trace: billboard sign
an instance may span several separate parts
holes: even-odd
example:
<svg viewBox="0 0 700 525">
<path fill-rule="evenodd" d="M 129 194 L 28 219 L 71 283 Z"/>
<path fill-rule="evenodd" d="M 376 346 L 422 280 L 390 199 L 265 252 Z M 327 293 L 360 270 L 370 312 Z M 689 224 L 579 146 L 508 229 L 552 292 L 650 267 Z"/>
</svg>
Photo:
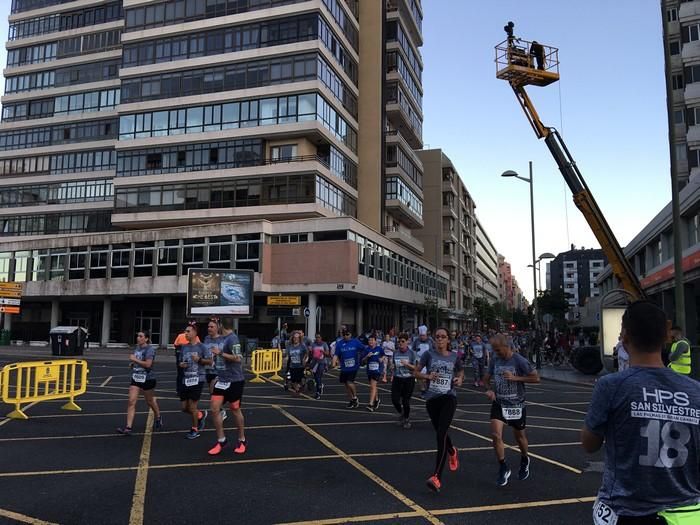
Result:
<svg viewBox="0 0 700 525">
<path fill-rule="evenodd" d="M 212 315 L 221 316 L 253 317 L 253 309 L 254 272 L 250 270 L 192 269 L 188 269 L 187 316 L 192 317 L 208 316 Z"/>
</svg>

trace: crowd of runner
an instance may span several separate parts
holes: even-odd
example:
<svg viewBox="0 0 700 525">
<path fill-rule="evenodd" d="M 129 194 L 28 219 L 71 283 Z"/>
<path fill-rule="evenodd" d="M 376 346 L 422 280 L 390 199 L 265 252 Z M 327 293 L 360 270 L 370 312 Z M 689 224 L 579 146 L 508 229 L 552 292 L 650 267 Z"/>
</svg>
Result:
<svg viewBox="0 0 700 525">
<path fill-rule="evenodd" d="M 342 326 L 336 339 L 329 344 L 318 334 L 311 340 L 301 330 L 291 332 L 288 339 L 280 342 L 285 354 L 286 387 L 294 397 L 303 395 L 304 387 L 311 379 L 316 400 L 323 396 L 325 374 L 336 367 L 348 399 L 347 409 L 357 409 L 360 405 L 356 383 L 359 372 L 365 373 L 369 389 L 366 410 L 374 413 L 381 405 L 378 383 L 391 383 L 391 402 L 397 414 L 397 423 L 406 430 L 411 428 L 411 403 L 416 385 L 436 434 L 436 465 L 425 483 L 433 492 L 441 492 L 445 464 L 451 472 L 459 469 L 458 451 L 448 435 L 457 406 L 457 389 L 463 385 L 467 364 L 473 371 L 473 387 L 481 389 L 491 402 L 490 421 L 492 442 L 498 464 L 497 485 L 506 486 L 512 473 L 506 461 L 503 428 L 511 427 L 521 455 L 517 478 L 525 481 L 530 475 L 531 462 L 528 453 L 526 398 L 525 384 L 541 381 L 530 357 L 528 336 L 521 334 L 489 333 L 458 334 L 439 327 L 431 333 L 421 325 L 414 334 L 372 331 L 355 338 L 348 327 Z M 700 524 L 700 385 L 664 365 L 661 355 L 667 331 L 665 314 L 651 303 L 639 302 L 630 306 L 623 319 L 621 339 L 630 366 L 602 378 L 595 389 L 582 434 L 582 445 L 589 453 L 606 446 L 605 473 L 592 518 L 595 524 Z M 195 322 L 188 325 L 176 342 L 178 395 L 191 424 L 186 438 L 198 439 L 209 415 L 213 418 L 217 439 L 207 454 L 219 455 L 228 445 L 223 426 L 227 403 L 237 431 L 237 439 L 231 447 L 235 454 L 244 454 L 248 448 L 241 405 L 244 383 L 242 350 L 230 319 L 209 321 L 206 336 L 200 343 Z M 154 392 L 156 381 L 153 369 L 155 350 L 146 331 L 137 332 L 137 345 L 129 359 L 132 368 L 126 425 L 116 430 L 123 435 L 131 434 L 137 398 L 142 393 L 154 416 L 154 431 L 164 427 Z M 202 410 L 198 405 L 206 383 L 210 393 L 209 410 Z"/>
</svg>

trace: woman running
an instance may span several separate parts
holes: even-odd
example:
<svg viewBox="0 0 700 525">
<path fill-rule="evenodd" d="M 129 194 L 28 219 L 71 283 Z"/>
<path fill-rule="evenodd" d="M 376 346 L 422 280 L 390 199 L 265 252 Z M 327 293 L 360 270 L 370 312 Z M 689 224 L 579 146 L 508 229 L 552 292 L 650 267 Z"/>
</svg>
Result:
<svg viewBox="0 0 700 525">
<path fill-rule="evenodd" d="M 377 384 L 382 376 L 382 367 L 383 349 L 377 345 L 377 338 L 375 334 L 371 334 L 368 338 L 368 345 L 365 356 L 362 361 L 362 364 L 366 364 L 367 368 L 367 375 L 370 386 L 369 400 L 366 409 L 371 412 L 375 411 L 379 408 L 380 404 L 377 388 Z"/>
<path fill-rule="evenodd" d="M 415 384 L 414 372 L 416 367 L 417 357 L 416 352 L 409 347 L 409 335 L 402 332 L 399 336 L 399 348 L 393 352 L 391 360 L 392 376 L 391 394 L 392 402 L 397 411 L 400 415 L 398 424 L 407 429 L 411 428 L 410 418 L 410 400 L 414 390 Z"/>
<path fill-rule="evenodd" d="M 150 333 L 144 329 L 136 334 L 137 344 L 133 352 L 129 357 L 132 370 L 127 410 L 126 426 L 115 429 L 120 434 L 129 436 L 132 432 L 132 427 L 135 415 L 136 405 L 140 392 L 149 406 L 153 411 L 155 417 L 154 430 L 162 430 L 162 418 L 154 392 L 156 384 L 155 374 L 152 368 L 156 353 L 155 349 L 150 343 Z"/>
<path fill-rule="evenodd" d="M 448 431 L 456 409 L 457 399 L 455 386 L 461 386 L 464 374 L 462 365 L 458 358 L 457 354 L 450 350 L 449 337 L 446 328 L 438 328 L 435 332 L 434 337 L 436 344 L 436 349 L 425 352 L 421 358 L 414 374 L 416 378 L 430 381 L 425 395 L 427 411 L 437 434 L 437 452 L 435 472 L 426 482 L 427 486 L 435 492 L 439 492 L 441 488 L 441 476 L 446 461 L 449 455 L 449 467 L 451 471 L 456 471 L 459 466 L 457 451 L 449 438 Z M 420 372 L 425 368 L 427 373 Z"/>
<path fill-rule="evenodd" d="M 307 348 L 303 342 L 300 332 L 295 331 L 287 345 L 288 362 L 287 367 L 291 376 L 290 381 L 294 395 L 299 396 L 301 392 L 301 383 L 304 376 L 305 364 L 307 360 Z"/>
</svg>

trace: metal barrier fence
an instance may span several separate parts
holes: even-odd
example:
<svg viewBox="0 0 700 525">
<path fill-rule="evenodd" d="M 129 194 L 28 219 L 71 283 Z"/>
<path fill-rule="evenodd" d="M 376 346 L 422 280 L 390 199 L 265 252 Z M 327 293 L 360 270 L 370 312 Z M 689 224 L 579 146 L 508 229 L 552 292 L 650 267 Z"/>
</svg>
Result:
<svg viewBox="0 0 700 525">
<path fill-rule="evenodd" d="M 251 370 L 257 376 L 249 382 L 260 383 L 265 381 L 261 378 L 261 374 L 274 373 L 268 378 L 272 380 L 279 381 L 283 379 L 278 373 L 282 368 L 282 352 L 278 349 L 258 349 L 252 352 Z"/>
<path fill-rule="evenodd" d="M 2 402 L 15 405 L 15 410 L 8 414 L 7 418 L 20 419 L 28 419 L 27 415 L 21 409 L 22 404 L 58 399 L 67 398 L 68 402 L 60 408 L 64 410 L 81 411 L 80 407 L 75 403 L 75 397 L 84 393 L 87 387 L 88 365 L 85 360 L 75 359 L 66 360 L 25 362 L 6 365 L 0 372 L 0 383 L 2 387 Z"/>
</svg>

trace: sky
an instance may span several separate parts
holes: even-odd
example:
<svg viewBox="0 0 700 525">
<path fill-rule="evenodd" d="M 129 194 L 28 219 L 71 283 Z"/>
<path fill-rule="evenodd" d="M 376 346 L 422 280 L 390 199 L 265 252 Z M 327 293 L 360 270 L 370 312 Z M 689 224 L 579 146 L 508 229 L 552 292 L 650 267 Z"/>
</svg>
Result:
<svg viewBox="0 0 700 525">
<path fill-rule="evenodd" d="M 506 257 L 526 297 L 532 298 L 530 210 L 528 183 L 499 175 L 508 169 L 528 177 L 528 161 L 533 161 L 536 244 L 536 255 L 566 251 L 572 243 L 579 247 L 599 247 L 589 227 L 575 207 L 564 182 L 543 141 L 537 140 L 508 83 L 495 78 L 494 46 L 506 38 L 502 27 L 512 19 L 517 36 L 559 48 L 561 81 L 547 87 L 527 89 L 545 125 L 558 128 L 587 183 L 622 246 L 628 243 L 670 199 L 669 155 L 660 6 L 659 0 L 590 0 L 575 2 L 556 0 L 489 0 L 423 0 L 424 124 L 424 147 L 441 148 L 452 160 L 476 204 L 477 215 L 497 250 Z M 6 41 L 10 0 L 0 0 L 0 41 Z M 0 64 L 6 64 L 6 50 L 0 46 Z M 546 269 L 542 264 L 542 285 L 544 289 Z"/>
<path fill-rule="evenodd" d="M 528 300 L 533 297 L 531 242 L 529 187 L 526 182 L 499 176 L 510 169 L 528 177 L 528 160 L 533 162 L 536 256 L 546 252 L 561 253 L 574 244 L 578 247 L 600 247 L 574 203 L 562 177 L 543 140 L 537 139 L 508 83 L 495 78 L 494 46 L 506 38 L 502 27 L 510 20 L 514 22 L 516 36 L 559 48 L 560 81 L 549 86 L 526 88 L 544 124 L 558 129 L 605 217 L 623 248 L 670 200 L 670 176 L 661 12 L 659 0 L 588 0 L 582 3 L 557 0 L 489 0 L 423 0 L 423 31 L 424 147 L 441 148 L 457 168 L 476 205 L 476 213 L 497 250 L 505 256 Z M 546 264 L 542 264 L 542 285 L 545 289 Z"/>
</svg>

